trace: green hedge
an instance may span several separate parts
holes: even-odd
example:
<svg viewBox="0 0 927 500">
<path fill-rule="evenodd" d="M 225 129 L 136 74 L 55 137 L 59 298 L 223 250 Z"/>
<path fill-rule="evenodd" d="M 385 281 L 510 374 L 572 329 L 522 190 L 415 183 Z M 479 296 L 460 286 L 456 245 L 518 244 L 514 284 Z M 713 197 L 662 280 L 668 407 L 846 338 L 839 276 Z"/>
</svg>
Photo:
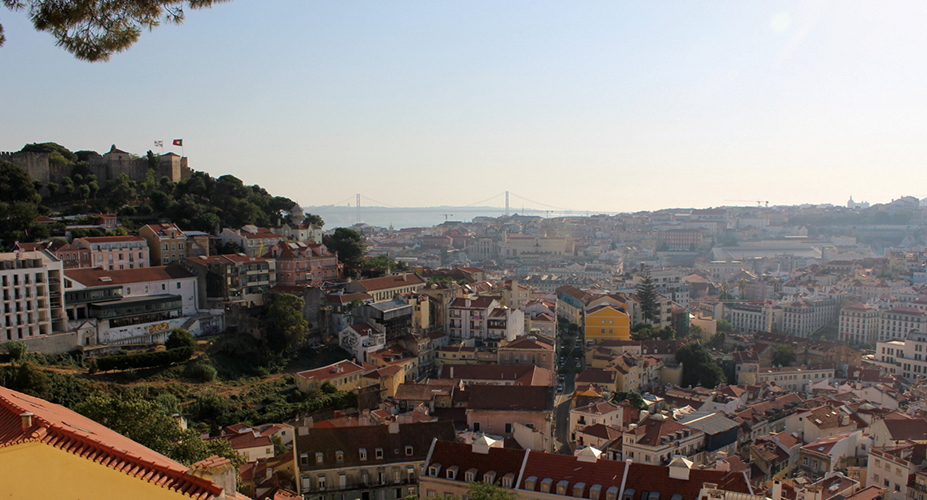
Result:
<svg viewBox="0 0 927 500">
<path fill-rule="evenodd" d="M 118 355 L 96 358 L 96 364 L 97 368 L 102 371 L 117 370 L 123 370 L 137 368 L 147 368 L 168 365 L 177 362 L 185 361 L 191 357 L 194 351 L 194 347 L 184 347 L 161 351 L 135 354 Z"/>
</svg>

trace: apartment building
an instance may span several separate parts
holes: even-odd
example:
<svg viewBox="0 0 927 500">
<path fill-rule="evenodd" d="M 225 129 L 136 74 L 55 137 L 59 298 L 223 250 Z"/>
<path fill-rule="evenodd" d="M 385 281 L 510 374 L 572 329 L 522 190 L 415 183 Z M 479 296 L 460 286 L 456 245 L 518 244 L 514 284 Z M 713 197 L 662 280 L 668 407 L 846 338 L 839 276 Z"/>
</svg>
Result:
<svg viewBox="0 0 927 500">
<path fill-rule="evenodd" d="M 224 228 L 217 239 L 224 243 L 230 241 L 235 243 L 241 247 L 246 255 L 257 257 L 262 255 L 272 246 L 282 241 L 285 237 L 266 228 L 262 228 L 252 225 L 246 225 L 239 229 Z"/>
<path fill-rule="evenodd" d="M 375 302 L 390 300 L 398 294 L 402 294 L 412 292 L 419 292 L 425 285 L 425 281 L 414 273 L 400 273 L 383 277 L 357 280 L 352 281 L 345 285 L 345 292 L 352 293 L 365 293 L 370 295 Z"/>
<path fill-rule="evenodd" d="M 781 328 L 783 333 L 801 337 L 806 337 L 818 331 L 837 319 L 838 313 L 836 299 L 828 297 L 817 297 L 791 302 L 783 305 L 783 318 Z"/>
<path fill-rule="evenodd" d="M 351 426 L 331 428 L 298 427 L 294 451 L 298 458 L 299 492 L 308 500 L 398 500 L 419 494 L 419 477 L 433 440 L 453 440 L 455 436 L 453 423 L 448 421 L 399 424 L 395 422 L 384 425 Z"/>
<path fill-rule="evenodd" d="M 0 322 L 0 342 L 15 340 L 24 340 L 65 330 L 64 298 L 61 286 L 63 268 L 62 263 L 47 251 L 0 253 Z"/>
<path fill-rule="evenodd" d="M 756 383 L 761 384 L 765 382 L 773 383 L 777 386 L 789 391 L 804 392 L 810 392 L 810 385 L 825 381 L 833 380 L 835 372 L 833 364 L 825 363 L 816 365 L 779 367 L 760 368 L 756 376 Z"/>
<path fill-rule="evenodd" d="M 883 341 L 895 339 L 902 340 L 906 338 L 910 332 L 927 332 L 927 313 L 914 307 L 900 306 L 886 311 L 882 311 L 879 321 L 878 340 Z"/>
<path fill-rule="evenodd" d="M 920 379 L 927 378 L 927 333 L 916 331 L 910 333 L 902 340 L 879 340 L 876 345 L 876 360 L 881 362 L 894 375 L 903 377 L 907 383 L 912 383 Z"/>
<path fill-rule="evenodd" d="M 592 342 L 597 344 L 609 340 L 621 340 L 625 341 L 630 340 L 630 316 L 624 311 L 615 306 L 608 304 L 601 304 L 585 311 L 585 325 L 584 332 L 586 342 Z"/>
<path fill-rule="evenodd" d="M 771 331 L 774 323 L 773 305 L 768 303 L 740 303 L 727 305 L 729 320 L 736 331 L 740 333 L 751 334 L 759 331 L 764 332 Z"/>
<path fill-rule="evenodd" d="M 840 314 L 838 328 L 838 338 L 848 343 L 852 344 L 875 343 L 878 338 L 880 323 L 880 311 L 876 308 L 862 303 L 858 303 L 841 309 Z"/>
<path fill-rule="evenodd" d="M 448 332 L 452 338 L 463 339 L 479 338 L 484 339 L 489 338 L 488 318 L 492 311 L 502 306 L 498 298 L 489 296 L 481 296 L 479 297 L 462 297 L 453 300 L 448 308 Z"/>
<path fill-rule="evenodd" d="M 90 250 L 91 266 L 79 266 L 82 267 L 100 267 L 106 270 L 120 270 L 146 268 L 150 266 L 149 257 L 149 248 L 146 240 L 137 236 L 106 236 L 102 237 L 93 237 L 75 238 L 71 244 L 79 249 Z"/>
<path fill-rule="evenodd" d="M 276 282 L 275 263 L 274 259 L 266 259 L 237 254 L 191 256 L 182 261 L 182 266 L 196 275 L 198 282 L 199 302 L 203 304 L 211 303 L 219 307 L 234 305 L 249 307 L 263 305 L 265 295 Z"/>
<path fill-rule="evenodd" d="M 182 262 L 186 256 L 187 235 L 173 223 L 147 224 L 139 229 L 139 235 L 147 241 L 150 251 L 151 265 L 156 266 Z"/>
<path fill-rule="evenodd" d="M 657 413 L 638 424 L 629 424 L 622 436 L 622 450 L 623 458 L 638 463 L 661 465 L 668 465 L 675 455 L 682 455 L 697 463 L 702 461 L 699 455 L 704 449 L 705 432 L 686 426 Z"/>
<path fill-rule="evenodd" d="M 282 241 L 266 249 L 263 258 L 275 260 L 276 282 L 282 285 L 317 285 L 323 282 L 337 279 L 340 275 L 337 256 L 329 251 L 325 245 L 301 241 Z"/>
</svg>

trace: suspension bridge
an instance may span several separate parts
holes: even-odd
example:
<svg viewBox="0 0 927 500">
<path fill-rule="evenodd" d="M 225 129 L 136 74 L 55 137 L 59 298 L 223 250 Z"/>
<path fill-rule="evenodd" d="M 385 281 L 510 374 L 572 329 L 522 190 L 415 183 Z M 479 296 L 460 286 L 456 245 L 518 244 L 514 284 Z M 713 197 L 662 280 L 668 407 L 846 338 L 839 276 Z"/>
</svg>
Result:
<svg viewBox="0 0 927 500">
<path fill-rule="evenodd" d="M 412 207 L 395 205 L 374 199 L 360 193 L 350 196 L 330 205 L 321 205 L 313 208 L 337 208 L 339 213 L 346 215 L 347 209 L 352 209 L 354 223 L 364 222 L 365 216 L 381 209 L 385 212 L 402 210 L 413 211 L 423 216 L 428 215 L 434 216 L 436 222 L 451 220 L 462 220 L 475 215 L 486 214 L 503 215 L 507 216 L 515 213 L 537 215 L 542 215 L 546 217 L 568 215 L 588 215 L 590 212 L 574 210 L 566 207 L 556 206 L 531 199 L 509 191 L 504 191 L 489 197 L 465 205 L 434 207 Z"/>
</svg>

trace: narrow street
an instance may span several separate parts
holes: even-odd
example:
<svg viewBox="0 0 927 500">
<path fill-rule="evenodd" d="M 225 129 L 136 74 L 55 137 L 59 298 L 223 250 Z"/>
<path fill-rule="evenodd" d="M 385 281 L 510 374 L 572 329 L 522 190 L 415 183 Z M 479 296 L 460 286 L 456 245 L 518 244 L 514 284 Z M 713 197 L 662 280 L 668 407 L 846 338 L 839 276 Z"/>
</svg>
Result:
<svg viewBox="0 0 927 500">
<path fill-rule="evenodd" d="M 583 347 L 576 347 L 574 339 L 568 338 L 562 341 L 559 354 L 563 359 L 562 367 L 566 368 L 563 382 L 558 382 L 558 386 L 562 386 L 563 390 L 559 391 L 555 397 L 554 421 L 554 452 L 562 454 L 572 454 L 571 440 L 569 434 L 569 418 L 572 396 L 575 389 L 575 376 L 577 372 L 582 370 L 585 361 Z M 577 354 L 581 355 L 578 359 Z"/>
</svg>

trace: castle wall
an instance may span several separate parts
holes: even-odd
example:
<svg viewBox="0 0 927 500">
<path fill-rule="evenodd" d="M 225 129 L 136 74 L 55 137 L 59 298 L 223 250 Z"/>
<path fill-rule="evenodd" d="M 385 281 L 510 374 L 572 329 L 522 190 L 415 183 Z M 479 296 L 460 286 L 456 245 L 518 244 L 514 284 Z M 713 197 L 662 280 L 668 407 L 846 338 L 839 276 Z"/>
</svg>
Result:
<svg viewBox="0 0 927 500">
<path fill-rule="evenodd" d="M 37 180 L 46 185 L 49 181 L 49 165 L 47 153 L 24 152 L 0 152 L 0 160 L 8 161 L 22 168 L 31 176 L 33 180 Z"/>
<path fill-rule="evenodd" d="M 43 185 L 52 182 L 61 184 L 64 177 L 71 176 L 72 166 L 54 165 L 49 164 L 47 153 L 24 152 L 0 152 L 0 160 L 8 161 L 24 169 L 30 176 L 34 180 L 40 181 Z M 144 181 L 148 170 L 148 163 L 146 158 L 132 159 L 122 157 L 105 159 L 101 156 L 91 158 L 88 163 L 91 173 L 97 177 L 97 181 L 102 188 L 108 182 L 117 178 L 123 173 L 127 174 L 131 180 L 139 182 Z M 165 175 L 174 183 L 191 177 L 193 172 L 188 166 L 186 157 L 163 157 L 156 171 L 158 180 Z"/>
</svg>

